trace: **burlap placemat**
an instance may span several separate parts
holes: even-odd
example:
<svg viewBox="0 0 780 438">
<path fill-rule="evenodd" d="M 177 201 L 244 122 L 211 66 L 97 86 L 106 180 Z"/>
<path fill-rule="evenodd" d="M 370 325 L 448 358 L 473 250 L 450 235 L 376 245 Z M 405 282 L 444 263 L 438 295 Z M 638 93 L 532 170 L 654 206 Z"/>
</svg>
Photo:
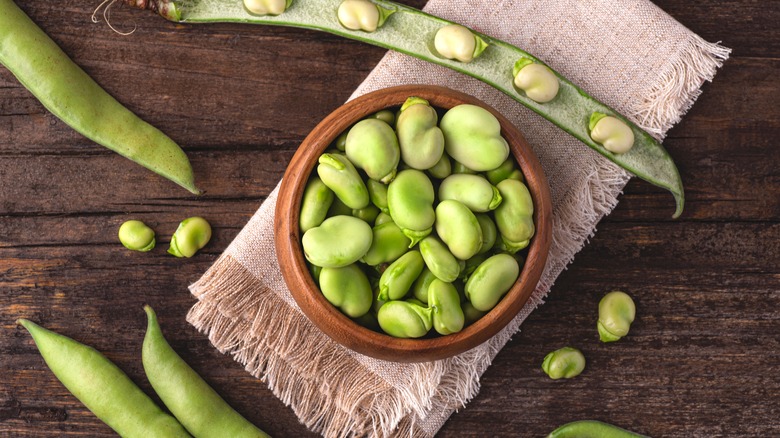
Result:
<svg viewBox="0 0 780 438">
<path fill-rule="evenodd" d="M 479 347 L 451 359 L 421 364 L 396 364 L 362 356 L 335 344 L 301 314 L 283 281 L 274 251 L 273 220 L 278 186 L 216 263 L 190 289 L 199 301 L 188 314 L 188 321 L 207 335 L 216 348 L 229 353 L 253 375 L 262 378 L 282 401 L 291 407 L 304 425 L 327 436 L 400 435 L 433 436 L 456 408 L 461 408 L 478 393 L 480 376 L 530 312 L 539 305 L 561 271 L 594 232 L 597 222 L 613 208 L 630 175 L 505 95 L 472 78 L 390 51 L 352 96 L 388 86 L 413 83 L 444 85 L 476 96 L 500 111 L 520 129 L 540 160 L 551 185 L 554 221 L 552 245 L 546 269 L 531 299 L 518 316 L 501 333 Z M 704 41 L 647 0 L 430 0 L 425 11 L 460 23 L 528 50 L 599 99 L 609 104 L 660 139 L 696 100 L 702 82 L 711 79 L 730 50 Z M 673 200 L 669 197 L 669 215 L 673 213 Z"/>
</svg>

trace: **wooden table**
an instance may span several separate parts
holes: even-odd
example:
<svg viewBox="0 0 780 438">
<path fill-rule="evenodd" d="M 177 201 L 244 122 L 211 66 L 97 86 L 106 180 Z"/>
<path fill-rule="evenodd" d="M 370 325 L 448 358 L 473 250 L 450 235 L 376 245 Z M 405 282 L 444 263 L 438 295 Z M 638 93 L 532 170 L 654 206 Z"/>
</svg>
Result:
<svg viewBox="0 0 780 438">
<path fill-rule="evenodd" d="M 59 2 L 18 0 L 19 5 L 111 94 L 185 146 L 205 195 L 201 199 L 78 135 L 52 116 L 3 68 L 0 73 L 0 436 L 112 436 L 112 432 L 69 394 L 44 365 L 28 334 L 13 323 L 24 316 L 103 351 L 150 394 L 139 357 L 145 325 L 144 302 L 155 307 L 171 345 L 240 412 L 274 436 L 304 436 L 308 432 L 272 393 L 184 321 L 194 299 L 186 289 L 215 261 L 278 181 L 298 144 L 318 121 L 344 101 L 380 59 L 385 50 L 324 34 L 301 30 L 236 25 L 176 26 L 150 14 L 120 6 L 113 9 L 112 23 L 121 30 L 137 28 L 133 36 L 121 36 L 89 19 L 96 1 Z M 651 436 L 780 436 L 780 103 L 780 6 L 778 2 L 720 1 L 681 2 L 658 0 L 658 5 L 703 37 L 735 49 L 731 59 L 664 143 L 680 167 L 687 194 L 685 214 L 671 221 L 672 199 L 666 192 L 635 179 L 629 184 L 616 210 L 599 225 L 597 233 L 553 287 L 545 305 L 535 311 L 481 379 L 481 393 L 445 425 L 440 436 L 541 436 L 567 421 L 590 418 L 611 422 Z M 617 287 L 634 295 L 639 314 L 627 340 L 609 346 L 598 343 L 595 330 L 596 306 L 602 294 Z M 168 240 L 181 219 L 195 214 L 208 218 L 214 226 L 214 239 L 198 256 L 184 261 L 165 254 Z M 571 381 L 550 381 L 539 369 L 544 354 L 565 345 L 579 346 L 588 358 L 587 370 Z M 159 247 L 146 255 L 124 250 L 116 240 L 117 227 L 129 218 L 143 219 L 158 232 Z"/>
</svg>

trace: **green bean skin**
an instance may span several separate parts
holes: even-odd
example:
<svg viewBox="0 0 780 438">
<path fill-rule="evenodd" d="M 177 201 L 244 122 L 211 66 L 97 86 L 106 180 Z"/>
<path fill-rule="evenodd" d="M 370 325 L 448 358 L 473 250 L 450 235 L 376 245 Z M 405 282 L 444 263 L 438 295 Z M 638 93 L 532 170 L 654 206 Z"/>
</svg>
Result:
<svg viewBox="0 0 780 438">
<path fill-rule="evenodd" d="M 117 366 L 95 349 L 69 338 L 46 329 L 25 319 L 19 319 L 16 324 L 22 325 L 32 336 L 48 367 L 70 392 L 101 420 L 123 437 L 186 437 L 190 436 L 178 421 L 164 412 L 121 370 Z"/>
<path fill-rule="evenodd" d="M 547 436 L 547 438 L 648 438 L 647 436 L 638 434 L 609 424 L 594 420 L 582 420 L 565 424 L 556 429 Z"/>
<path fill-rule="evenodd" d="M 403 53 L 474 77 L 496 88 L 558 126 L 608 159 L 637 176 L 672 193 L 676 201 L 675 219 L 681 214 L 684 204 L 684 192 L 681 179 L 675 163 L 661 144 L 646 132 L 611 108 L 597 100 L 555 71 L 560 87 L 557 95 L 551 102 L 537 103 L 515 88 L 512 67 L 521 57 L 543 65 L 542 61 L 527 52 L 500 40 L 472 31 L 474 35 L 483 39 L 490 46 L 469 64 L 437 57 L 430 49 L 429 45 L 438 29 L 448 24 L 457 24 L 392 1 L 378 0 L 373 2 L 382 8 L 395 11 L 377 31 L 370 33 L 348 30 L 340 25 L 335 13 L 341 0 L 311 0 L 293 4 L 290 9 L 277 16 L 253 16 L 244 9 L 240 0 L 173 0 L 164 4 L 175 6 L 181 17 L 160 13 L 171 21 L 190 23 L 233 22 L 298 27 L 323 31 Z M 610 152 L 590 137 L 588 118 L 595 112 L 612 115 L 627 123 L 635 135 L 634 147 L 627 153 L 617 154 Z M 135 0 L 124 0 L 135 7 Z M 156 11 L 156 7 L 146 7 Z"/>
<path fill-rule="evenodd" d="M 150 306 L 144 306 L 148 319 L 147 331 L 143 342 L 142 357 L 143 367 L 149 381 L 157 394 L 166 406 L 173 414 L 196 438 L 205 437 L 230 437 L 234 438 L 267 437 L 270 436 L 249 422 L 231 407 L 172 349 L 162 334 L 156 315 Z"/>
<path fill-rule="evenodd" d="M 11 0 L 0 0 L 0 63 L 10 70 L 16 77 L 50 112 L 82 135 L 176 183 L 195 194 L 200 194 L 200 190 L 195 186 L 193 172 L 188 158 L 178 145 L 160 131 L 142 120 L 114 99 L 78 66 Z"/>
</svg>

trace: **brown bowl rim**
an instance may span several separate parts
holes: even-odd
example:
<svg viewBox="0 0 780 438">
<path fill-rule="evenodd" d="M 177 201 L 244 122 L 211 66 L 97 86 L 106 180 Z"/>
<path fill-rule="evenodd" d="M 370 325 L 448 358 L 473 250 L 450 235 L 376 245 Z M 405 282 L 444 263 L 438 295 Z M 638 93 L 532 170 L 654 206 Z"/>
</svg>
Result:
<svg viewBox="0 0 780 438">
<path fill-rule="evenodd" d="M 398 362 L 418 362 L 444 359 L 478 346 L 499 332 L 518 314 L 534 291 L 544 269 L 551 241 L 552 213 L 549 187 L 540 163 L 521 133 L 511 122 L 490 106 L 470 95 L 444 87 L 432 85 L 401 85 L 382 89 L 368 93 L 348 102 L 335 110 L 319 123 L 303 141 L 290 162 L 281 183 L 275 213 L 275 246 L 283 278 L 296 302 L 306 316 L 321 330 L 335 341 L 354 351 L 374 358 Z M 338 136 L 356 121 L 383 109 L 400 106 L 409 96 L 421 97 L 437 108 L 446 109 L 461 103 L 477 105 L 489 110 L 500 121 L 502 134 L 507 139 L 512 153 L 523 173 L 534 203 L 534 221 L 536 232 L 529 245 L 526 260 L 517 282 L 489 313 L 473 324 L 454 334 L 431 338 L 399 339 L 361 326 L 343 314 L 326 300 L 310 274 L 303 253 L 298 223 L 298 215 L 303 189 L 317 162 L 318 156 L 328 148 Z"/>
</svg>

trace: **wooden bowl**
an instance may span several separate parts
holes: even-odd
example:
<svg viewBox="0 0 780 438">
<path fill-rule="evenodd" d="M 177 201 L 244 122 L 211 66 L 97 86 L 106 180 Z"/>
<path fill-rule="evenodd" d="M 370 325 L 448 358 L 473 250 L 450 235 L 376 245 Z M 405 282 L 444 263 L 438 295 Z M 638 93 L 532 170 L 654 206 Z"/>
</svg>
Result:
<svg viewBox="0 0 780 438">
<path fill-rule="evenodd" d="M 497 333 L 516 316 L 535 288 L 544 268 L 550 244 L 552 215 L 549 188 L 540 164 L 520 132 L 503 116 L 480 100 L 463 93 L 439 86 L 407 85 L 378 90 L 355 99 L 338 108 L 315 127 L 303 142 L 292 159 L 284 175 L 278 197 L 275 215 L 275 246 L 281 270 L 286 283 L 298 305 L 311 321 L 335 341 L 359 353 L 379 359 L 400 362 L 418 362 L 442 359 L 461 353 L 479 345 Z M 523 173 L 534 202 L 534 219 L 536 231 L 529 246 L 525 264 L 516 283 L 491 311 L 478 321 L 455 334 L 421 339 L 399 339 L 362 327 L 343 314 L 326 300 L 308 270 L 302 248 L 299 226 L 299 214 L 302 195 L 308 179 L 318 162 L 318 158 L 342 132 L 361 119 L 383 109 L 401 106 L 410 95 L 426 99 L 435 108 L 448 109 L 463 103 L 478 105 L 490 111 L 498 118 L 502 128 L 502 133 Z"/>
</svg>

